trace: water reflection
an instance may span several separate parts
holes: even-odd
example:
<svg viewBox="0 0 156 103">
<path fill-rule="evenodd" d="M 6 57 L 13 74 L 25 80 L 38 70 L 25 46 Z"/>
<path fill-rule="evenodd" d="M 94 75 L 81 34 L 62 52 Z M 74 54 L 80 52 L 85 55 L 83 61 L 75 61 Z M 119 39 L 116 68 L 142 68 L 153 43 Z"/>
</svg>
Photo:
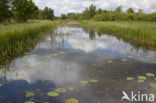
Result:
<svg viewBox="0 0 156 103">
<path fill-rule="evenodd" d="M 66 99 L 70 98 L 74 98 L 78 99 L 80 103 L 119 103 L 122 95 L 122 91 L 125 90 L 129 91 L 132 90 L 140 90 L 146 92 L 156 92 L 156 91 L 149 87 L 149 82 L 155 82 L 154 79 L 147 80 L 145 84 L 140 85 L 136 80 L 131 82 L 127 82 L 126 78 L 131 76 L 136 78 L 140 75 L 144 75 L 148 72 L 155 73 L 156 52 L 154 51 L 140 49 L 138 50 L 128 43 L 125 43 L 122 39 L 118 40 L 116 37 L 95 32 L 91 31 L 84 31 L 82 28 L 65 26 L 57 28 L 52 35 L 47 36 L 37 44 L 34 50 L 29 51 L 26 55 L 17 58 L 13 60 L 11 64 L 4 67 L 0 70 L 1 77 L 0 82 L 3 86 L 0 89 L 0 102 L 5 103 L 22 103 L 30 98 L 25 98 L 25 91 L 29 90 L 35 92 L 36 96 L 34 98 L 36 103 L 50 102 L 51 103 L 62 103 Z M 50 91 L 55 91 L 53 90 L 57 88 L 65 88 L 68 92 L 62 94 L 58 97 L 49 97 L 45 94 Z M 80 82 L 86 80 L 88 81 L 92 79 L 96 79 L 100 82 L 96 83 L 81 84 Z M 70 86 L 74 87 L 74 91 L 67 90 Z M 11 68 L 15 68 L 15 70 L 9 69 Z M 37 91 L 38 88 L 41 91 Z"/>
</svg>

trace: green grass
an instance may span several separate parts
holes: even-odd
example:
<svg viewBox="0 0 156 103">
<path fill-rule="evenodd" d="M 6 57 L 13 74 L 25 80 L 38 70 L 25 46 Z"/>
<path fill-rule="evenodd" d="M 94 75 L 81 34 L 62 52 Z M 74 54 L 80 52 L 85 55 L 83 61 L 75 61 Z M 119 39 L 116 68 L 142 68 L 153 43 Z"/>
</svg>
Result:
<svg viewBox="0 0 156 103">
<path fill-rule="evenodd" d="M 130 21 L 124 22 L 126 21 L 108 21 L 104 22 L 88 21 L 78 21 L 81 23 L 86 27 L 93 29 L 99 32 L 105 33 L 117 36 L 118 38 L 122 38 L 126 41 L 131 43 L 138 47 L 139 46 L 144 47 L 148 49 L 156 49 L 156 22 L 148 22 Z"/>
<path fill-rule="evenodd" d="M 43 33 L 49 30 L 53 30 L 59 23 L 60 25 L 60 21 L 45 21 L 45 22 L 27 23 L 19 23 L 4 25 L 0 25 L 0 64 L 3 64 L 9 62 L 10 59 L 12 59 L 17 56 L 22 54 L 35 46 L 35 45 L 45 33 Z"/>
</svg>

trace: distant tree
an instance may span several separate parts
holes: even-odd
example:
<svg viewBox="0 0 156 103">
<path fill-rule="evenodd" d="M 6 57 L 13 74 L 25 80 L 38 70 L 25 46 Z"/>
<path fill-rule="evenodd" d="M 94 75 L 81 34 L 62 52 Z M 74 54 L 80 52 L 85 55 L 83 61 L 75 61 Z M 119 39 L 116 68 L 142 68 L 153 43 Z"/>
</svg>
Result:
<svg viewBox="0 0 156 103">
<path fill-rule="evenodd" d="M 134 10 L 132 8 L 128 8 L 127 11 L 128 14 L 132 13 L 130 14 L 134 13 Z"/>
<path fill-rule="evenodd" d="M 11 0 L 0 0 L 0 21 L 4 20 L 8 18 L 9 18 L 11 13 L 9 9 L 10 1 Z"/>
<path fill-rule="evenodd" d="M 53 9 L 46 7 L 45 8 L 43 11 L 44 19 L 53 20 L 54 18 L 54 13 Z"/>
<path fill-rule="evenodd" d="M 97 11 L 96 9 L 96 14 L 101 14 L 103 12 L 101 8 L 100 7 Z"/>
<path fill-rule="evenodd" d="M 86 19 L 91 19 L 96 13 L 96 6 L 93 5 L 93 4 L 88 8 L 86 8 L 83 12 L 83 18 Z"/>
<path fill-rule="evenodd" d="M 118 7 L 117 7 L 115 11 L 118 13 L 122 13 L 123 12 L 122 9 L 124 7 L 120 6 Z"/>
<path fill-rule="evenodd" d="M 67 18 L 65 14 L 61 14 L 61 19 L 64 20 Z"/>
<path fill-rule="evenodd" d="M 36 3 L 32 2 L 32 0 L 13 0 L 12 3 L 12 9 L 14 16 L 15 19 L 18 20 L 23 21 L 27 21 L 28 19 L 32 19 L 37 17 L 38 11 L 38 7 L 34 4 Z"/>
</svg>

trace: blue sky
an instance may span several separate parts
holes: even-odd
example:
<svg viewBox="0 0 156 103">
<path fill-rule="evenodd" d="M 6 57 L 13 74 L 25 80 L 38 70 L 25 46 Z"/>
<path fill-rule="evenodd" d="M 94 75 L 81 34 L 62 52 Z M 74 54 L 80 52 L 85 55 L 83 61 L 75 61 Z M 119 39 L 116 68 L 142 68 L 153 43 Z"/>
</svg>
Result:
<svg viewBox="0 0 156 103">
<path fill-rule="evenodd" d="M 92 4 L 96 5 L 98 9 L 99 8 L 100 8 L 108 10 L 113 10 L 119 6 L 120 5 L 124 6 L 123 7 L 124 12 L 127 8 L 131 7 L 135 9 L 137 11 L 138 9 L 142 9 L 147 13 L 152 12 L 156 12 L 156 0 L 33 0 L 37 6 L 39 6 L 40 9 L 42 9 L 46 6 L 51 8 L 54 9 L 55 13 L 55 15 L 59 16 L 59 15 L 63 13 L 65 14 L 69 12 L 76 12 L 78 13 L 83 11 L 84 9 Z"/>
</svg>

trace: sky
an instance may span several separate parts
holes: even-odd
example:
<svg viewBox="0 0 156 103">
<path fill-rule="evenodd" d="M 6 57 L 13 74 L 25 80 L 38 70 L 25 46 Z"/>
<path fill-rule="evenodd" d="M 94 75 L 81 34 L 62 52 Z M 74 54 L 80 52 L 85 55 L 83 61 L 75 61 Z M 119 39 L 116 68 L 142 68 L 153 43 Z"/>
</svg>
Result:
<svg viewBox="0 0 156 103">
<path fill-rule="evenodd" d="M 121 5 L 123 6 L 123 8 L 124 12 L 127 8 L 132 7 L 136 12 L 138 9 L 142 9 L 147 13 L 156 12 L 156 0 L 33 0 L 37 6 L 41 9 L 42 9 L 46 6 L 51 8 L 54 9 L 55 14 L 56 16 L 60 16 L 62 14 L 66 14 L 70 12 L 74 12 L 78 13 L 82 12 L 85 8 L 90 6 L 92 4 L 96 5 L 97 9 L 100 8 L 107 10 L 113 10 L 117 8 L 117 7 Z"/>
</svg>

